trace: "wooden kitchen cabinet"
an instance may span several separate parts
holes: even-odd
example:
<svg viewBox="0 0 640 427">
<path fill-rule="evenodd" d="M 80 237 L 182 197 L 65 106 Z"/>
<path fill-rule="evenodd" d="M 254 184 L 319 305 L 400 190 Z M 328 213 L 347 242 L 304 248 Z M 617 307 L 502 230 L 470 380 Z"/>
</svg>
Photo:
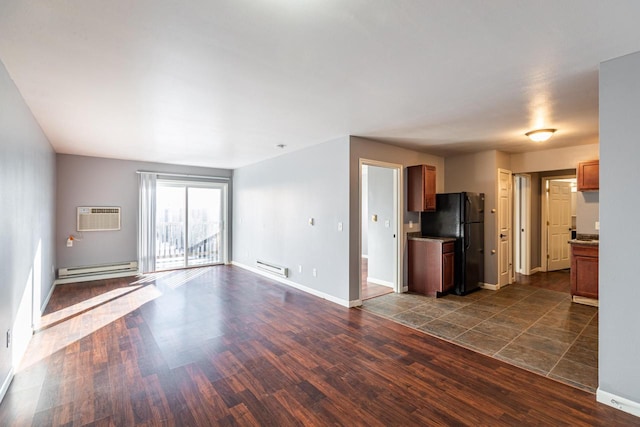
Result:
<svg viewBox="0 0 640 427">
<path fill-rule="evenodd" d="M 595 191 L 599 190 L 599 160 L 595 160 L 591 161 L 582 162 L 578 163 L 577 174 L 577 191 Z"/>
<path fill-rule="evenodd" d="M 571 244 L 571 271 L 570 275 L 571 285 L 571 292 L 575 302 L 576 296 L 596 300 L 598 299 L 598 269 L 599 247 L 596 245 L 591 245 Z"/>
<path fill-rule="evenodd" d="M 409 239 L 408 244 L 408 287 L 410 291 L 430 296 L 436 296 L 447 293 L 453 290 L 455 285 L 454 266 L 455 260 L 454 241 L 447 242 L 437 239 L 421 239 Z"/>
<path fill-rule="evenodd" d="M 407 168 L 407 211 L 435 211 L 436 207 L 436 170 L 435 166 L 427 165 L 415 165 Z"/>
</svg>

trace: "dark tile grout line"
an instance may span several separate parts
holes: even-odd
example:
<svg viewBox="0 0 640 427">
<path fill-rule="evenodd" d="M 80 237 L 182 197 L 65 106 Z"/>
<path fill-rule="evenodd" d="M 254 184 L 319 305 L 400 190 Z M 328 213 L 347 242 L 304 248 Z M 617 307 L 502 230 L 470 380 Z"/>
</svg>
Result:
<svg viewBox="0 0 640 427">
<path fill-rule="evenodd" d="M 598 311 L 597 310 L 594 314 L 589 317 L 589 319 L 573 341 L 571 343 L 567 349 L 565 350 L 560 358 L 556 363 L 551 369 L 549 372 L 549 374 L 554 370 L 567 353 L 569 351 L 582 335 L 593 319 L 598 315 Z M 570 379 L 557 375 L 562 378 L 563 378 L 567 381 L 571 381 Z M 575 362 L 573 363 L 578 363 L 582 365 L 583 364 L 579 362 Z"/>
<path fill-rule="evenodd" d="M 387 315 L 380 313 L 361 307 L 360 309 L 377 315 L 434 337 L 485 355 L 554 380 L 565 380 L 561 382 L 586 391 L 593 392 L 591 387 L 573 380 L 557 375 L 557 378 L 549 376 L 553 370 L 580 337 L 590 323 L 597 314 L 597 312 L 591 315 L 581 330 L 571 342 L 550 370 L 543 374 L 543 370 L 534 367 L 522 362 L 515 363 L 512 359 L 496 357 L 499 353 L 538 323 L 541 319 L 563 303 L 563 300 L 559 300 L 554 303 L 552 307 L 542 313 L 534 322 L 512 339 L 507 342 L 500 350 L 492 353 L 485 352 L 475 346 L 456 340 L 462 335 L 474 329 L 479 325 L 495 317 L 514 305 L 538 293 L 542 295 L 546 292 L 560 293 L 557 291 L 537 289 L 521 297 L 516 297 L 513 303 L 500 309 L 499 311 L 475 325 L 452 337 L 445 337 L 429 331 L 420 328 L 436 320 L 440 320 L 457 326 L 464 327 L 441 319 L 443 317 L 449 314 L 456 312 L 465 307 L 470 306 L 477 302 L 491 297 L 498 294 L 491 294 L 463 304 L 463 305 L 424 323 L 420 325 L 412 325 L 401 321 L 394 317 L 400 314 L 412 311 L 419 306 L 425 305 L 429 305 L 431 301 L 400 311 L 391 315 Z M 537 350 L 555 357 L 556 355 L 541 350 Z M 474 332 L 487 336 L 491 336 L 481 331 Z M 531 334 L 541 338 L 548 338 L 537 334 Z M 384 302 L 373 305 L 388 304 Z M 410 294 L 398 294 L 401 295 L 412 295 Z M 553 303 L 552 299 L 548 302 Z"/>
</svg>

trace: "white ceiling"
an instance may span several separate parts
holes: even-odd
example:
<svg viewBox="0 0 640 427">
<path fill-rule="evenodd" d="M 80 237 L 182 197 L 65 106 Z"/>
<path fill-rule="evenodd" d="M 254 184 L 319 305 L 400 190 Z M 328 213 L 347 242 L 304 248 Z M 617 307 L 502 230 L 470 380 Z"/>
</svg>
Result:
<svg viewBox="0 0 640 427">
<path fill-rule="evenodd" d="M 640 50 L 640 0 L 393 0 L 163 0 L 1 0 L 0 5 L 0 57 L 57 152 L 181 164 L 235 168 L 284 153 L 274 146 L 286 143 L 286 152 L 347 135 L 364 136 L 443 155 L 493 148 L 513 152 L 598 142 L 598 62 Z M 536 127 L 554 127 L 560 130 L 544 145 L 528 142 L 523 133 Z"/>
</svg>

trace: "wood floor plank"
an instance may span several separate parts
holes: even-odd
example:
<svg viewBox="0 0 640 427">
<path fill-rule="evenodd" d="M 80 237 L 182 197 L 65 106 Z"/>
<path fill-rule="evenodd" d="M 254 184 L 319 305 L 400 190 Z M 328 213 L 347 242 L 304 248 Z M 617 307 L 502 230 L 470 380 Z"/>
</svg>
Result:
<svg viewBox="0 0 640 427">
<path fill-rule="evenodd" d="M 55 291 L 45 313 L 53 315 L 31 341 L 29 355 L 0 406 L 0 426 L 43 425 L 145 426 L 276 425 L 365 425 L 369 426 L 420 425 L 637 425 L 639 419 L 595 402 L 593 395 L 446 342 L 362 310 L 348 309 L 281 285 L 235 267 L 224 266 L 203 269 L 196 274 L 168 273 L 142 286 L 123 279 L 59 286 Z"/>
</svg>

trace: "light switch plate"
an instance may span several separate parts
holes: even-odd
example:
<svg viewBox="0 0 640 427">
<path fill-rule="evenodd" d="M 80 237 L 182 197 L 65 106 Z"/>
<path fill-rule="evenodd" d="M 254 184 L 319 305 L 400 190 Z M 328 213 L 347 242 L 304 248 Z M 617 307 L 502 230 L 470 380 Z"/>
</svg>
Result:
<svg viewBox="0 0 640 427">
<path fill-rule="evenodd" d="M 338 231 L 343 231 L 343 224 L 342 222 L 338 222 Z"/>
<path fill-rule="evenodd" d="M 595 230 L 599 230 L 599 221 L 595 221 Z"/>
</svg>

